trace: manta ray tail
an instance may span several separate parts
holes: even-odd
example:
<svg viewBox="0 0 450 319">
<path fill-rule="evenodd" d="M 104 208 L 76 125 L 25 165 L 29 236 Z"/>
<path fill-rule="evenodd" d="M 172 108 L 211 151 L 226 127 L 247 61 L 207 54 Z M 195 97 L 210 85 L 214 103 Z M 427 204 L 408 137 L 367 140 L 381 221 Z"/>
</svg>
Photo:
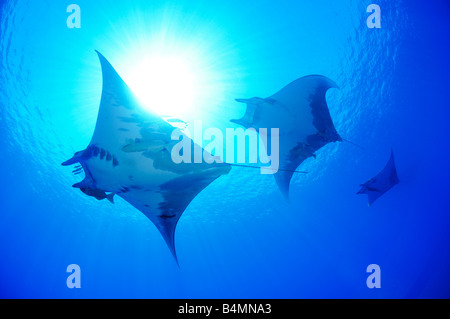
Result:
<svg viewBox="0 0 450 319">
<path fill-rule="evenodd" d="M 362 150 L 365 150 L 365 148 L 347 139 L 343 138 L 342 137 L 342 141 L 347 142 L 352 145 Z"/>
</svg>

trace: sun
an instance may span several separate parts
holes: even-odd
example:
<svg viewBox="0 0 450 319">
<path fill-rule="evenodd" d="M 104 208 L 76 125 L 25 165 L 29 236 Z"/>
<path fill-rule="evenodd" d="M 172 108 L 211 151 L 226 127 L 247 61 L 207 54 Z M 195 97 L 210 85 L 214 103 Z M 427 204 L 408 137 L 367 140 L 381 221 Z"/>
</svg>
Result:
<svg viewBox="0 0 450 319">
<path fill-rule="evenodd" d="M 200 118 L 205 119 L 212 118 L 212 114 L 221 113 L 220 109 L 232 88 L 240 84 L 241 70 L 237 63 L 239 61 L 234 43 L 230 43 L 223 33 L 223 30 L 210 21 L 199 17 L 194 13 L 184 12 L 175 5 L 152 10 L 131 11 L 116 23 L 109 36 L 102 37 L 97 47 L 111 48 L 102 51 L 114 64 L 122 78 L 140 101 L 144 109 L 162 117 L 173 117 L 188 122 Z"/>
<path fill-rule="evenodd" d="M 129 86 L 139 99 L 145 108 L 154 112 L 162 116 L 179 116 L 194 108 L 198 98 L 199 76 L 195 71 L 187 59 L 178 56 L 165 56 L 164 55 L 151 57 L 139 62 L 137 62 L 127 77 Z"/>
</svg>

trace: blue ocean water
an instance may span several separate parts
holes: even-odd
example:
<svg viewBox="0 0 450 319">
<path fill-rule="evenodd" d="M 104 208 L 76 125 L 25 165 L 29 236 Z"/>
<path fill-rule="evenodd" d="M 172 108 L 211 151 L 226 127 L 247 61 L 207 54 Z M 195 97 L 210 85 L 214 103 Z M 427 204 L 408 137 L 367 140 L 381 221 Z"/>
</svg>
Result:
<svg viewBox="0 0 450 319">
<path fill-rule="evenodd" d="M 448 94 L 450 87 L 450 63 L 448 57 L 450 26 L 448 1 L 376 1 L 381 9 L 381 29 L 369 29 L 366 24 L 368 1 L 176 1 L 139 1 L 115 3 L 104 1 L 76 1 L 81 9 L 81 29 L 68 29 L 66 8 L 72 2 L 11 0 L 2 3 L 0 17 L 0 105 L 1 131 L 0 296 L 4 298 L 411 298 L 450 297 L 449 207 L 448 184 L 450 180 L 449 159 Z M 209 74 L 200 93 L 202 103 L 175 115 L 187 120 L 201 119 L 209 126 L 225 127 L 229 119 L 241 117 L 243 108 L 234 98 L 270 95 L 294 79 L 311 74 L 322 74 L 334 80 L 341 88 L 328 91 L 327 99 L 333 121 L 341 136 L 363 147 L 359 148 L 347 142 L 329 144 L 299 168 L 310 173 L 295 175 L 291 183 L 291 204 L 286 204 L 272 177 L 251 169 L 235 168 L 202 191 L 188 207 L 177 225 L 176 244 L 180 268 L 174 261 L 158 231 L 144 215 L 120 199 L 113 205 L 90 198 L 70 187 L 78 178 L 60 164 L 89 143 L 95 124 L 101 92 L 101 70 L 94 49 L 103 53 L 127 82 L 136 61 L 156 50 L 197 56 L 199 73 Z M 388 160 L 391 147 L 394 151 L 400 183 L 368 208 L 366 196 L 356 195 L 360 184 L 376 174 Z M 66 285 L 68 264 L 78 264 L 81 269 L 81 289 L 69 289 Z M 369 289 L 366 285 L 368 264 L 378 264 L 381 269 L 381 288 Z"/>
</svg>

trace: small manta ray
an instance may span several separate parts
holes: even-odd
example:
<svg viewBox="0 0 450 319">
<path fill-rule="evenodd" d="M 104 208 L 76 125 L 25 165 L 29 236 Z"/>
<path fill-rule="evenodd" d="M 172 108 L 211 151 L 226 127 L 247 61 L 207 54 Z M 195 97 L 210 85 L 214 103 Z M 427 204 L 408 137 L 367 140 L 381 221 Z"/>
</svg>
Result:
<svg viewBox="0 0 450 319">
<path fill-rule="evenodd" d="M 248 99 L 237 99 L 236 101 L 248 104 L 245 115 L 240 119 L 230 121 L 248 128 L 268 128 L 279 128 L 279 170 L 274 175 L 275 180 L 285 199 L 289 202 L 289 185 L 294 172 L 299 165 L 309 157 L 316 157 L 315 152 L 330 142 L 342 141 L 334 126 L 326 101 L 326 92 L 331 88 L 338 88 L 335 82 L 325 76 L 315 75 L 310 75 L 298 79 L 289 84 L 273 95 L 267 98 L 256 97 Z M 270 134 L 263 140 L 270 144 Z"/>
<path fill-rule="evenodd" d="M 368 205 L 372 205 L 378 198 L 389 190 L 397 184 L 399 183 L 394 158 L 393 150 L 391 150 L 390 158 L 388 162 L 382 171 L 372 178 L 363 184 L 360 185 L 361 189 L 356 194 L 367 194 L 369 202 Z"/>
</svg>

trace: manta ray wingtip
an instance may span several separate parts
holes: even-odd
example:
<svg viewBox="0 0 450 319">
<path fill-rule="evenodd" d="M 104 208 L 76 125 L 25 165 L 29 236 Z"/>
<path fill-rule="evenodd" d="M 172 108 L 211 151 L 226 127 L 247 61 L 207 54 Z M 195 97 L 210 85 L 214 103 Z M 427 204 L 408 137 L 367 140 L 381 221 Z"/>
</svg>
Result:
<svg viewBox="0 0 450 319">
<path fill-rule="evenodd" d="M 170 219 L 168 220 L 166 222 L 166 220 L 162 223 L 155 224 L 160 232 L 165 242 L 176 262 L 179 267 L 179 264 L 175 246 L 175 231 L 177 221 L 175 224 L 167 223 Z"/>
<path fill-rule="evenodd" d="M 107 60 L 103 54 L 96 50 L 95 51 L 97 54 L 99 59 L 102 66 L 103 73 L 105 71 L 105 67 L 108 66 L 110 66 L 112 69 L 112 66 L 111 66 L 109 61 Z"/>
<path fill-rule="evenodd" d="M 329 87 L 330 88 L 334 88 L 340 90 L 340 88 L 338 84 L 333 80 L 329 78 L 327 78 L 328 83 Z"/>
<path fill-rule="evenodd" d="M 391 148 L 390 159 L 394 160 L 394 152 L 392 146 Z"/>
<path fill-rule="evenodd" d="M 335 81 L 328 77 L 326 76 L 316 75 L 314 76 L 321 77 L 326 81 L 328 86 L 330 87 L 328 88 L 333 88 L 340 89 L 340 88 Z"/>
<path fill-rule="evenodd" d="M 177 255 L 175 248 L 174 241 L 170 242 L 166 240 L 166 243 L 178 267 L 180 267 Z"/>
<path fill-rule="evenodd" d="M 172 252 L 173 256 L 178 267 L 179 268 L 181 268 L 177 257 L 176 252 Z"/>
<path fill-rule="evenodd" d="M 100 60 L 105 59 L 105 60 L 107 59 L 103 56 L 104 55 L 97 50 L 94 50 L 97 55 L 98 56 Z"/>
<path fill-rule="evenodd" d="M 340 88 L 335 81 L 328 77 L 323 75 L 315 74 L 311 74 L 313 75 L 308 75 L 298 79 L 296 80 L 311 81 L 316 84 L 321 86 L 325 86 L 327 89 L 332 88 L 340 89 Z"/>
</svg>

